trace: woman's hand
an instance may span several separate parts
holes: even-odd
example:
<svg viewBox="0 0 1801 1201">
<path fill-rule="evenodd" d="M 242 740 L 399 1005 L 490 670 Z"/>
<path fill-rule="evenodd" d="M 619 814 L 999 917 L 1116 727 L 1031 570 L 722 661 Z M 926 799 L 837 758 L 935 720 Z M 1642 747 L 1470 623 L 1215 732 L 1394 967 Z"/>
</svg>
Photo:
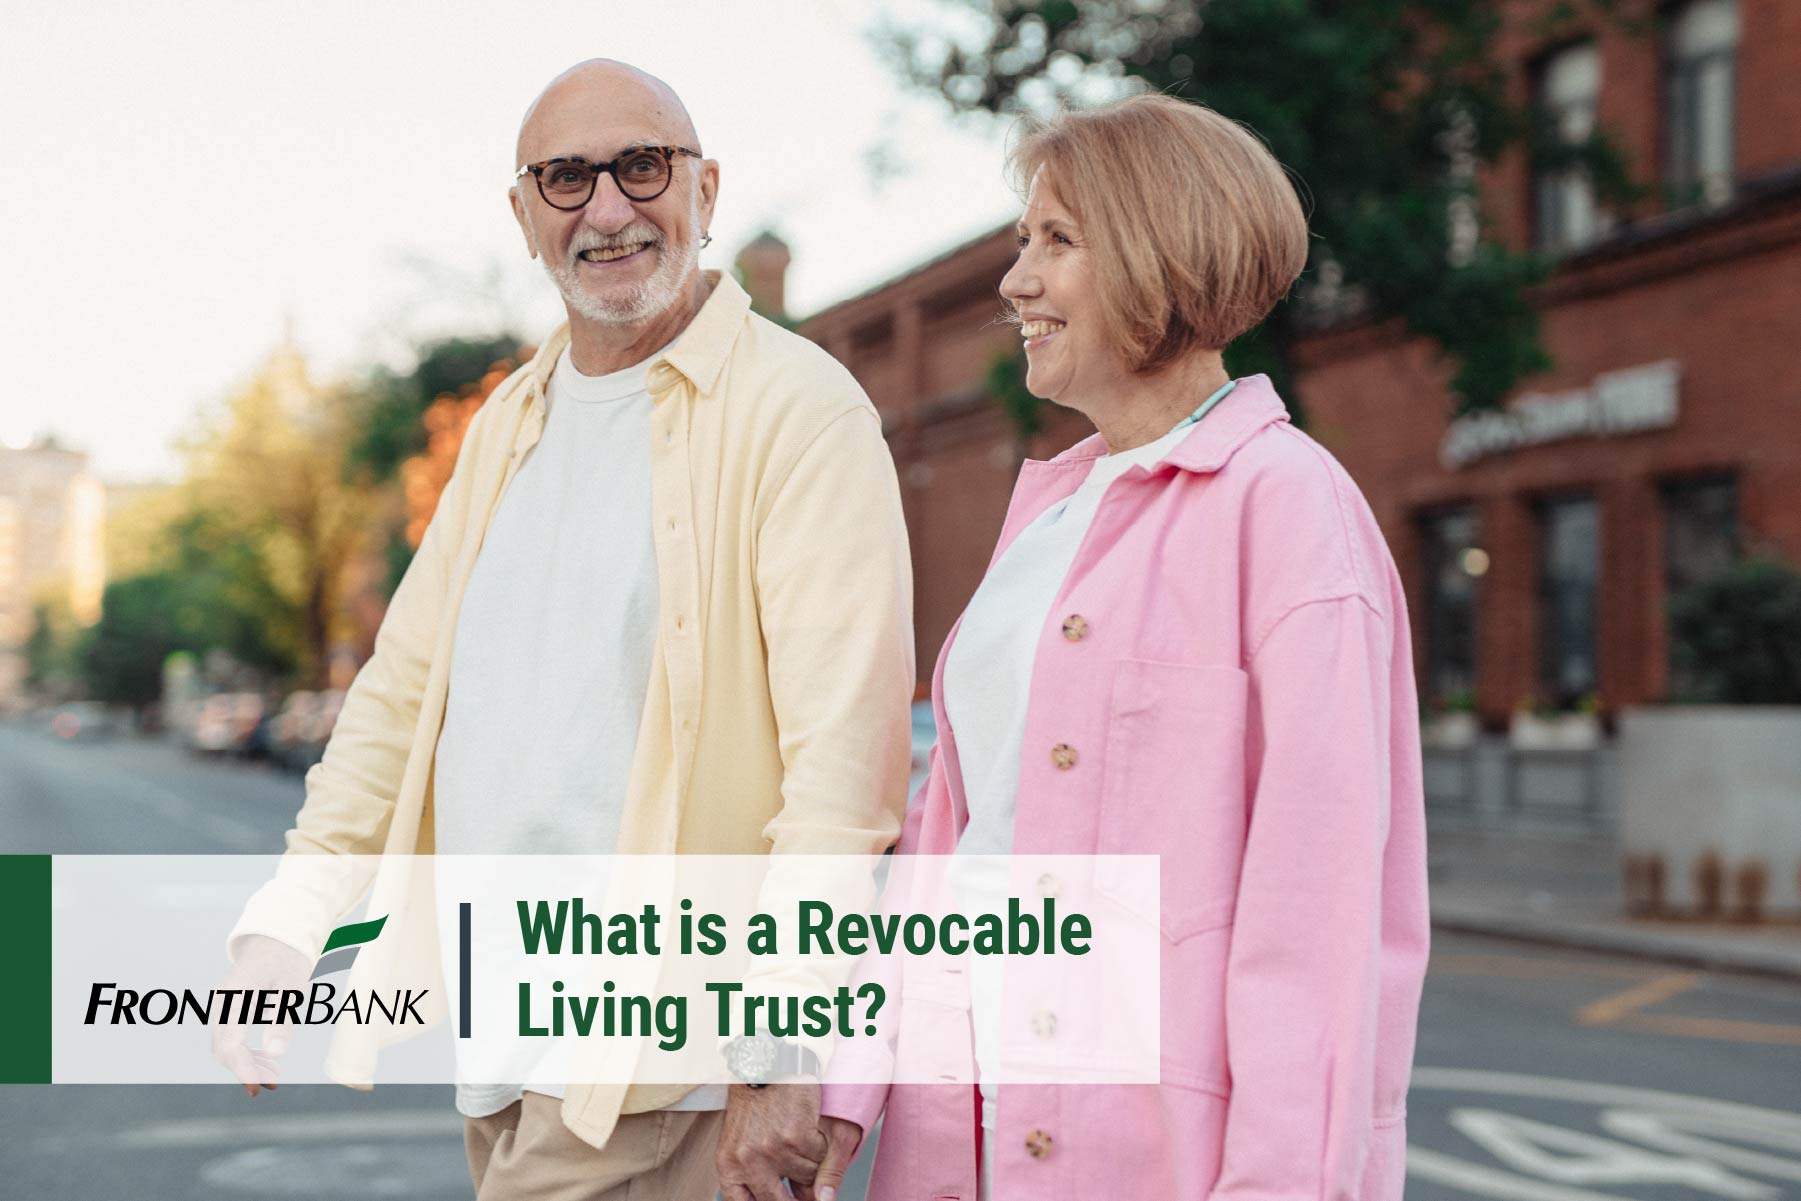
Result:
<svg viewBox="0 0 1801 1201">
<path fill-rule="evenodd" d="M 827 1140 L 827 1151 L 811 1184 L 796 1184 L 794 1190 L 797 1201 L 836 1201 L 838 1188 L 842 1185 L 844 1175 L 856 1155 L 863 1137 L 863 1128 L 856 1123 L 840 1118 L 825 1116 L 820 1119 L 820 1128 Z"/>
</svg>

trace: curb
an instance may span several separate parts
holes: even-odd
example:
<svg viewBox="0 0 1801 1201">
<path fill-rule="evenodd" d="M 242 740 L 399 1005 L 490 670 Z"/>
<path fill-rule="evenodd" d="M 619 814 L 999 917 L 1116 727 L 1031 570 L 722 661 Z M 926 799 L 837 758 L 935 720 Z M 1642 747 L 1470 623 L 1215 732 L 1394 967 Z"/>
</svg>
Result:
<svg viewBox="0 0 1801 1201">
<path fill-rule="evenodd" d="M 1449 932 L 1486 935 L 1516 941 L 1662 962 L 1693 968 L 1758 975 L 1801 982 L 1801 942 L 1792 953 L 1728 944 L 1709 946 L 1674 941 L 1652 932 L 1582 926 L 1564 922 L 1468 912 L 1440 911 L 1431 913 L 1431 928 Z"/>
</svg>

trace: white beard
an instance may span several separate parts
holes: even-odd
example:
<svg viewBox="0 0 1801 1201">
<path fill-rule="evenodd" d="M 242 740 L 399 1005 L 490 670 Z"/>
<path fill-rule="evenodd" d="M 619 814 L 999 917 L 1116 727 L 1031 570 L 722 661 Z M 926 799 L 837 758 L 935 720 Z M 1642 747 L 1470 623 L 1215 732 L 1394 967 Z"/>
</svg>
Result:
<svg viewBox="0 0 1801 1201">
<path fill-rule="evenodd" d="M 673 307 L 680 299 L 698 259 L 698 241 L 691 240 L 673 252 L 667 240 L 652 248 L 660 259 L 651 276 L 640 283 L 626 288 L 613 287 L 606 296 L 596 296 L 584 287 L 579 265 L 579 252 L 573 252 L 565 262 L 553 264 L 546 255 L 544 266 L 569 308 L 588 320 L 607 325 L 632 325 L 641 323 Z M 691 196 L 689 228 L 694 230 L 699 224 L 698 196 Z"/>
</svg>

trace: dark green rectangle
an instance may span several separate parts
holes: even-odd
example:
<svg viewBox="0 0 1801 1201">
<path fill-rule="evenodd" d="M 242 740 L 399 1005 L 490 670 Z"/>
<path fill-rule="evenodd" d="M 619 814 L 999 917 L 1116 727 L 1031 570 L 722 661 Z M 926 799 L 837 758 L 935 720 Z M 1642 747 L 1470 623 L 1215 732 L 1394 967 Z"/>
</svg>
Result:
<svg viewBox="0 0 1801 1201">
<path fill-rule="evenodd" d="M 52 859 L 50 855 L 0 855 L 0 913 L 10 934 L 7 951 L 8 980 L 0 990 L 0 1083 L 52 1083 L 51 1033 L 52 941 L 51 889 Z"/>
</svg>

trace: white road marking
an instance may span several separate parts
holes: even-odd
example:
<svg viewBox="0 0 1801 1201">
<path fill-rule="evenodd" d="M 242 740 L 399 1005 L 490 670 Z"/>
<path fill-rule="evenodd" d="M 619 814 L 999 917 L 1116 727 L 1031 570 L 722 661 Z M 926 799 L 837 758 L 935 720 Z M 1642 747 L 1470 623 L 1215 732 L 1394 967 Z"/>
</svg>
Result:
<svg viewBox="0 0 1801 1201">
<path fill-rule="evenodd" d="M 122 1131 L 108 1140 L 118 1149 L 142 1150 L 359 1141 L 388 1138 L 462 1138 L 463 1118 L 448 1104 L 442 1108 L 384 1111 L 364 1114 L 332 1113 L 192 1119 L 147 1124 Z"/>
<path fill-rule="evenodd" d="M 406 1142 L 362 1142 L 329 1147 L 255 1147 L 216 1158 L 201 1166 L 197 1175 L 201 1183 L 226 1194 L 300 1198 L 380 1198 L 468 1196 L 470 1178 L 460 1146 L 455 1151 L 438 1143 Z"/>
<path fill-rule="evenodd" d="M 1425 1067 L 1416 1067 L 1411 1078 L 1411 1087 L 1544 1098 L 1608 1106 L 1685 1112 L 1769 1129 L 1801 1132 L 1801 1115 L 1734 1102 L 1652 1089 L 1495 1071 Z"/>
<path fill-rule="evenodd" d="M 1746 1123 L 1717 1121 L 1691 1113 L 1663 1114 L 1609 1110 L 1599 1117 L 1603 1128 L 1638 1141 L 1684 1151 L 1770 1177 L 1801 1182 L 1801 1131 L 1794 1122 L 1785 1127 L 1760 1127 Z M 1694 1135 L 1699 1131 L 1795 1152 L 1795 1158 L 1774 1157 Z"/>
<path fill-rule="evenodd" d="M 1475 1165 L 1410 1143 L 1407 1149 L 1407 1179 L 1421 1179 L 1454 1187 L 1476 1195 L 1510 1201 L 1635 1201 L 1620 1194 L 1595 1192 L 1590 1190 L 1525 1179 L 1500 1170 Z"/>
<path fill-rule="evenodd" d="M 1450 1112 L 1447 1122 L 1517 1173 L 1564 1184 L 1628 1185 L 1637 1184 L 1685 1186 L 1737 1201 L 1781 1201 L 1781 1190 L 1738 1176 L 1707 1160 L 1663 1153 L 1589 1133 L 1494 1110 L 1459 1107 Z"/>
<path fill-rule="evenodd" d="M 1693 1136 L 1698 1131 L 1774 1148 L 1801 1152 L 1801 1115 L 1745 1104 L 1652 1089 L 1493 1071 L 1416 1067 L 1411 1086 L 1421 1091 L 1440 1090 L 1538 1098 L 1605 1107 L 1598 1120 L 1611 1133 L 1687 1153 L 1708 1167 L 1724 1164 L 1779 1179 L 1801 1179 L 1801 1160 L 1771 1156 Z M 1406 1175 L 1501 1201 L 1635 1201 L 1621 1194 L 1603 1193 L 1474 1163 L 1409 1143 Z M 1785 1194 L 1726 1173 L 1698 1185 L 1732 1197 L 1778 1199 Z M 1502 1149 L 1486 1144 L 1489 1150 L 1516 1167 L 1537 1172 L 1548 1165 L 1523 1161 L 1518 1144 Z M 1516 1132 L 1534 1126 L 1540 1131 L 1559 1129 L 1509 1115 L 1504 1116 Z M 1553 1142 L 1571 1146 L 1570 1136 L 1603 1144 L 1592 1135 L 1562 1130 Z M 1451 1111 L 1452 1125 L 1464 1128 L 1471 1124 L 1470 1111 Z M 1475 1138 L 1496 1132 L 1496 1126 L 1477 1121 Z"/>
</svg>

